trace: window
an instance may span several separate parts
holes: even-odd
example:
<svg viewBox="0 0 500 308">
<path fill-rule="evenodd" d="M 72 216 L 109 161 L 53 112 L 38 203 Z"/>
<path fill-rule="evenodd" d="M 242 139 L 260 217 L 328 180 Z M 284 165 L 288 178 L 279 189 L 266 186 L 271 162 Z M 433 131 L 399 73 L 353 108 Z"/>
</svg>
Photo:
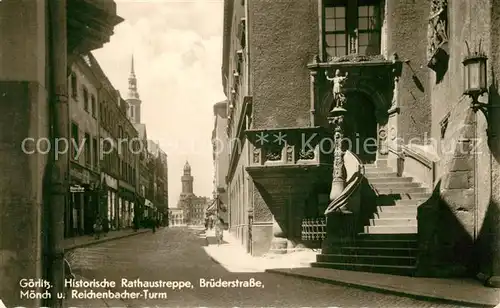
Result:
<svg viewBox="0 0 500 308">
<path fill-rule="evenodd" d="M 78 94 L 78 87 L 76 74 L 73 72 L 71 75 L 71 81 L 70 79 L 71 85 L 71 95 L 76 101 Z"/>
<path fill-rule="evenodd" d="M 72 123 L 71 128 L 71 136 L 72 140 L 71 144 L 72 150 L 72 159 L 76 161 L 78 161 L 79 152 L 78 154 L 79 148 L 79 128 L 77 124 L 76 123 Z"/>
<path fill-rule="evenodd" d="M 85 133 L 84 145 L 85 153 L 85 162 L 87 166 L 91 166 L 92 165 L 91 152 L 91 140 L 92 140 L 89 134 L 87 133 Z"/>
<path fill-rule="evenodd" d="M 130 117 L 133 118 L 134 118 L 134 108 L 135 110 L 134 106 L 130 106 Z"/>
<path fill-rule="evenodd" d="M 96 170 L 98 166 L 98 158 L 99 160 L 98 151 L 98 143 L 96 138 L 94 138 L 92 139 L 92 143 L 93 161 L 93 165 Z"/>
<path fill-rule="evenodd" d="M 89 94 L 87 88 L 83 87 L 83 94 L 84 106 L 84 110 L 88 112 L 89 112 Z"/>
<path fill-rule="evenodd" d="M 345 0 L 341 1 L 335 0 L 327 0 L 325 4 L 325 10 L 324 14 L 325 18 L 325 43 L 326 51 L 329 56 L 336 57 L 343 56 L 354 53 L 365 55 L 375 55 L 380 54 L 380 38 L 381 27 L 380 0 Z"/>
<path fill-rule="evenodd" d="M 92 115 L 95 118 L 97 118 L 97 112 L 96 103 L 96 99 L 94 95 L 91 95 L 91 105 L 92 111 L 91 109 Z"/>
</svg>

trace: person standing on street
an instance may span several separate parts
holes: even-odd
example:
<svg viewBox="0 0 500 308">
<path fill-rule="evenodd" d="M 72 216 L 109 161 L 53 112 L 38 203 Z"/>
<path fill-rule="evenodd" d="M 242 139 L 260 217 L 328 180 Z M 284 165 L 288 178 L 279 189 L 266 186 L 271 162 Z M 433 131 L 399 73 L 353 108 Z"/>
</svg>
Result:
<svg viewBox="0 0 500 308">
<path fill-rule="evenodd" d="M 95 238 L 97 240 L 99 239 L 101 234 L 102 228 L 102 222 L 99 216 L 98 216 L 93 226 Z"/>
</svg>

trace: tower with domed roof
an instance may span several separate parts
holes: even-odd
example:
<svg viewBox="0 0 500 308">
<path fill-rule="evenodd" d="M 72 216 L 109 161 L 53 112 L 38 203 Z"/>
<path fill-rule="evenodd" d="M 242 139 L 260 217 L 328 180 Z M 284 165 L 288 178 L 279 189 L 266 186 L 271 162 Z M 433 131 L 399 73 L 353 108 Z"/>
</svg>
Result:
<svg viewBox="0 0 500 308">
<path fill-rule="evenodd" d="M 181 198 L 183 197 L 192 196 L 194 195 L 193 190 L 193 177 L 191 174 L 191 166 L 190 166 L 188 161 L 186 161 L 186 162 L 183 169 L 183 174 L 181 178 L 182 183 L 182 187 Z"/>
</svg>

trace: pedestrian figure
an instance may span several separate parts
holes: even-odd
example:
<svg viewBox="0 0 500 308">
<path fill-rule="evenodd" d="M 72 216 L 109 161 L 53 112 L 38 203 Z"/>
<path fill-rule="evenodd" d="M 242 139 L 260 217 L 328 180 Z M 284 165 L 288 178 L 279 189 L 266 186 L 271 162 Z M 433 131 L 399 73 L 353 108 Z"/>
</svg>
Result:
<svg viewBox="0 0 500 308">
<path fill-rule="evenodd" d="M 105 218 L 101 221 L 103 222 L 102 225 L 103 236 L 105 237 L 109 233 L 110 225 L 109 227 L 109 222 L 107 218 Z"/>
<path fill-rule="evenodd" d="M 152 232 L 155 233 L 156 231 L 156 223 L 154 219 L 150 219 L 151 229 L 152 227 Z"/>
<path fill-rule="evenodd" d="M 222 225 L 219 219 L 218 221 L 217 219 L 216 223 L 215 228 L 217 243 L 218 246 L 223 243 L 223 230 Z"/>
<path fill-rule="evenodd" d="M 96 221 L 93 226 L 94 230 L 95 239 L 99 239 L 101 234 L 102 228 L 102 223 L 100 218 L 99 215 L 96 219 Z"/>
<path fill-rule="evenodd" d="M 139 227 L 139 223 L 138 216 L 134 216 L 133 221 L 133 228 L 134 232 L 138 232 L 137 231 Z"/>
</svg>

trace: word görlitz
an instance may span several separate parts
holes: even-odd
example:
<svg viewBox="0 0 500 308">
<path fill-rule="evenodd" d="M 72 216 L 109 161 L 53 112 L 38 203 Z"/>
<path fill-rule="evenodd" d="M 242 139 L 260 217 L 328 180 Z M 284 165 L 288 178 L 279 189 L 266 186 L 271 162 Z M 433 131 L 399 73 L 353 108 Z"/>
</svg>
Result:
<svg viewBox="0 0 500 308">
<path fill-rule="evenodd" d="M 19 281 L 19 286 L 22 288 L 40 288 L 49 289 L 52 287 L 49 281 L 42 279 L 26 279 L 24 278 Z"/>
</svg>

